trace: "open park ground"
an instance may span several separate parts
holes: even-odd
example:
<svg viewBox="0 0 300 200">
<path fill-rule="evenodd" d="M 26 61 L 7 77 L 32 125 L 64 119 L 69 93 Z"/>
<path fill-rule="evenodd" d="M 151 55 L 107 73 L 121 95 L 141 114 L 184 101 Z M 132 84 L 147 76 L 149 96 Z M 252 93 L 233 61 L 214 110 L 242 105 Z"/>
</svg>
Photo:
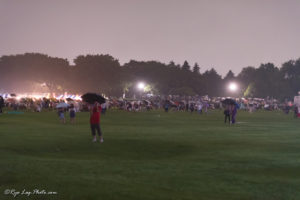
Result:
<svg viewBox="0 0 300 200">
<path fill-rule="evenodd" d="M 92 200 L 96 199 L 111 200 L 166 200 L 170 199 L 203 200 L 218 199 L 242 200 L 252 199 L 259 200 L 300 199 L 300 120 L 279 111 L 262 111 L 251 113 L 239 111 L 237 117 L 238 124 L 231 126 L 223 122 L 223 112 L 215 110 L 207 114 L 200 115 L 196 113 L 151 111 L 147 112 L 134 113 L 110 110 L 101 119 L 101 124 L 104 135 L 104 143 L 93 143 L 89 125 L 89 113 L 77 113 L 76 124 L 59 124 L 57 113 L 53 111 L 38 113 L 26 112 L 22 114 L 0 114 L 0 199 L 34 199 Z"/>
</svg>

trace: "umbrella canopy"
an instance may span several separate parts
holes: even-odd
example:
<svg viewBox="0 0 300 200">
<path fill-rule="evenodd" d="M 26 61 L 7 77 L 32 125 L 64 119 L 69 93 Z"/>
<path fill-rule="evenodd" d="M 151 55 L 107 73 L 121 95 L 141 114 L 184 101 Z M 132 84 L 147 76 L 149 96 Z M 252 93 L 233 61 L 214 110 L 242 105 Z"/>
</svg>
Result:
<svg viewBox="0 0 300 200">
<path fill-rule="evenodd" d="M 228 99 L 223 100 L 222 103 L 228 105 L 235 105 L 239 110 L 240 106 L 235 100 L 227 98 Z"/>
<path fill-rule="evenodd" d="M 87 93 L 81 96 L 81 97 L 83 101 L 88 103 L 92 104 L 96 102 L 97 102 L 101 104 L 106 102 L 106 99 L 100 95 L 95 93 Z"/>
<path fill-rule="evenodd" d="M 55 107 L 58 108 L 65 108 L 69 107 L 69 104 L 65 103 L 66 102 L 62 102 L 60 103 Z"/>
<path fill-rule="evenodd" d="M 228 99 L 223 100 L 222 103 L 224 104 L 231 105 L 235 105 L 236 103 L 237 102 L 232 99 L 226 98 Z"/>
</svg>

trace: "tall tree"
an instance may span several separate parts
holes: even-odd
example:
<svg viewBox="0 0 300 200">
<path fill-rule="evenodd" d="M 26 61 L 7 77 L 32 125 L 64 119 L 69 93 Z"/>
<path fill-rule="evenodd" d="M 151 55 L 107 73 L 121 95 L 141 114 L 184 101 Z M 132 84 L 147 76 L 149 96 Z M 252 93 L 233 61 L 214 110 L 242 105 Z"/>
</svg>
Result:
<svg viewBox="0 0 300 200">
<path fill-rule="evenodd" d="M 103 93 L 107 95 L 121 95 L 123 91 L 122 90 L 121 81 L 122 75 L 122 71 L 118 60 L 109 55 L 90 55 L 82 56 L 82 55 L 77 57 L 74 61 L 75 65 L 74 69 L 75 77 L 74 83 L 78 89 L 82 92 L 86 92 L 91 91 Z"/>
<path fill-rule="evenodd" d="M 186 61 L 184 61 L 184 64 L 182 66 L 182 70 L 184 70 L 189 71 L 191 67 L 190 66 L 188 62 Z"/>
<path fill-rule="evenodd" d="M 200 74 L 200 68 L 198 64 L 199 63 L 195 63 L 193 68 L 193 72 L 197 74 Z"/>
<path fill-rule="evenodd" d="M 59 91 L 64 88 L 67 80 L 66 79 L 69 67 L 69 62 L 65 59 L 50 57 L 47 55 L 35 53 L 27 53 L 18 55 L 6 56 L 1 57 L 0 62 L 0 78 L 5 86 L 7 90 L 14 92 L 52 92 Z M 48 90 L 43 90 L 45 86 Z"/>
<path fill-rule="evenodd" d="M 203 85 L 205 94 L 209 95 L 210 96 L 220 96 L 220 95 L 222 92 L 222 79 L 220 75 L 218 74 L 214 68 L 210 69 L 212 70 L 208 70 L 202 75 L 203 79 Z"/>
<path fill-rule="evenodd" d="M 235 79 L 235 75 L 234 74 L 230 69 L 224 78 L 225 81 L 231 81 Z"/>
</svg>

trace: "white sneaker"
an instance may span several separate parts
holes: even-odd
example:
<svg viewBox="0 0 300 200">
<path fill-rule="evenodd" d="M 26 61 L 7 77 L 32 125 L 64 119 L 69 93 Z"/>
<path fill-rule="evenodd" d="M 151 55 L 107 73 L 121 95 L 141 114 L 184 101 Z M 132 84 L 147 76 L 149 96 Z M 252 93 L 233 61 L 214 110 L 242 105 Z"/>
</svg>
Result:
<svg viewBox="0 0 300 200">
<path fill-rule="evenodd" d="M 96 142 L 97 141 L 96 137 L 91 141 Z"/>
<path fill-rule="evenodd" d="M 102 139 L 101 138 L 100 143 L 103 143 L 105 141 Z"/>
</svg>

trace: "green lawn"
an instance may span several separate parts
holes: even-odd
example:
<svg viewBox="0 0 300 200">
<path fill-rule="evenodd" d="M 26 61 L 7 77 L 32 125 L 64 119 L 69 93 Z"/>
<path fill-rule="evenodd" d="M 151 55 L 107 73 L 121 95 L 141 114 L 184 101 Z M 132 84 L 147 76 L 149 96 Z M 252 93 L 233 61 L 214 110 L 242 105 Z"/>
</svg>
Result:
<svg viewBox="0 0 300 200">
<path fill-rule="evenodd" d="M 47 199 L 78 200 L 100 199 L 107 200 L 132 200 L 205 199 L 227 199 L 231 200 L 258 199 L 274 200 L 281 199 L 300 199 L 300 120 L 294 119 L 292 114 L 286 115 L 280 112 L 271 112 L 263 111 L 250 114 L 246 112 L 239 111 L 237 119 L 239 123 L 233 126 L 224 125 L 222 111 L 214 111 L 206 115 L 202 115 L 179 112 L 166 113 L 157 111 L 138 113 L 131 113 L 120 111 L 109 111 L 106 116 L 102 116 L 102 129 L 104 133 L 104 143 L 93 143 L 89 127 L 89 113 L 77 113 L 77 124 L 59 124 L 56 112 L 13 114 L 4 114 L 0 116 L 0 199 L 26 199 L 43 200 Z M 15 198 L 11 195 L 3 195 L 5 189 L 10 189 L 31 191 L 35 189 L 57 192 L 57 195 L 34 195 L 26 196 L 20 194 Z"/>
</svg>

